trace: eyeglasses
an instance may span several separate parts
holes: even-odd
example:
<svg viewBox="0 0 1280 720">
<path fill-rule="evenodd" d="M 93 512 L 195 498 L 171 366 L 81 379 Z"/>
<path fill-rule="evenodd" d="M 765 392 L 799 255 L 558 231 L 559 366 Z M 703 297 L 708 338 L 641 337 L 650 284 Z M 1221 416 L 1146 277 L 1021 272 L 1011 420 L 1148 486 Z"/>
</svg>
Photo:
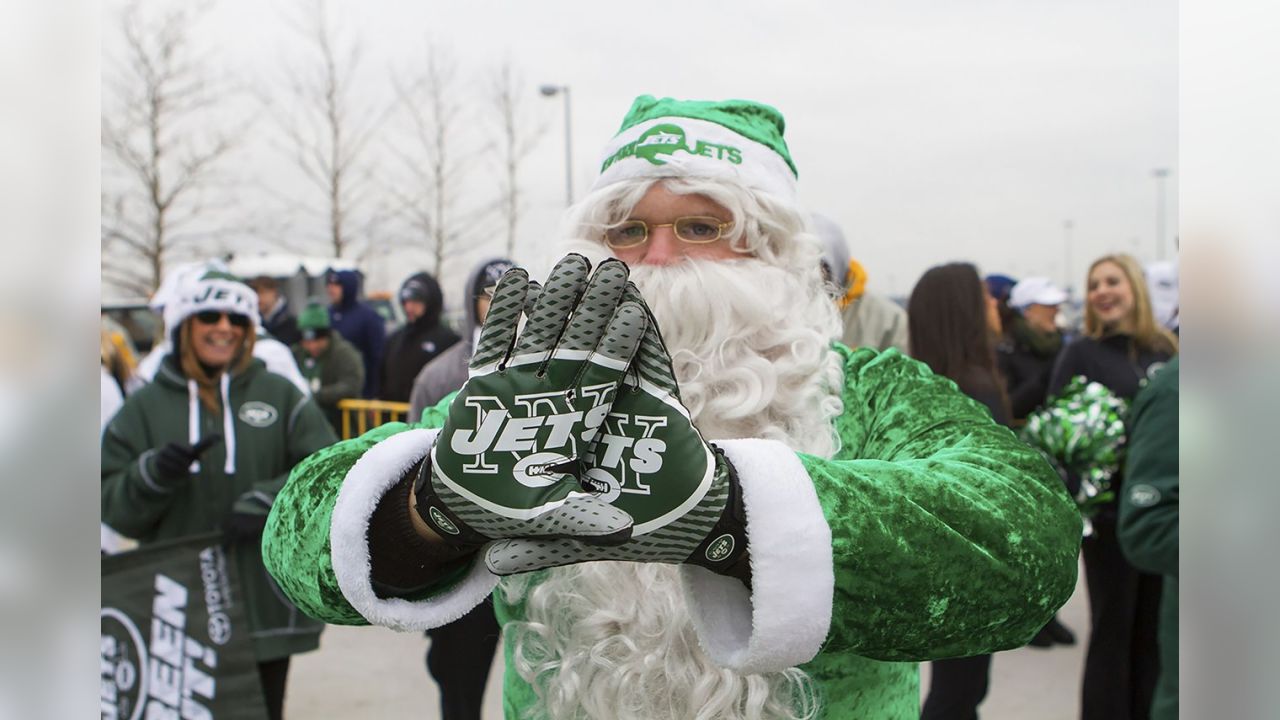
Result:
<svg viewBox="0 0 1280 720">
<path fill-rule="evenodd" d="M 721 238 L 725 229 L 733 225 L 733 222 L 723 222 L 714 217 L 700 216 L 678 217 L 674 222 L 650 225 L 641 220 L 627 220 L 606 229 L 603 235 L 604 242 L 612 249 L 624 249 L 638 246 L 647 242 L 650 228 L 671 227 L 677 238 L 683 242 L 693 244 L 705 244 L 717 241 Z"/>
<path fill-rule="evenodd" d="M 203 311 L 193 315 L 199 322 L 206 325 L 215 325 L 226 315 L 231 325 L 240 328 L 248 328 L 251 323 L 250 318 L 245 315 L 233 313 L 226 313 L 218 311 Z"/>
</svg>

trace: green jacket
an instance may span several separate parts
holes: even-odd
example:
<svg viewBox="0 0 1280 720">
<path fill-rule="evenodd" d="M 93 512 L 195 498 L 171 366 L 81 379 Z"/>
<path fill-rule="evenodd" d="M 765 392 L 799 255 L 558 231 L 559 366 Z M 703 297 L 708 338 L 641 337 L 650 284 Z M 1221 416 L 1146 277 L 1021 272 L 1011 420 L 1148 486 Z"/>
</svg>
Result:
<svg viewBox="0 0 1280 720">
<path fill-rule="evenodd" d="M 170 442 L 189 443 L 189 414 L 191 406 L 186 379 L 171 355 L 165 359 L 154 381 L 130 396 L 102 434 L 101 520 L 118 532 L 146 544 L 220 529 L 238 496 L 256 489 L 274 498 L 291 468 L 302 458 L 337 441 L 317 407 L 285 378 L 269 373 L 258 359 L 228 383 L 234 440 L 226 438 L 225 417 L 199 406 L 199 437 L 223 433 L 225 438 L 202 455 L 198 472 L 175 485 L 156 482 L 155 453 Z M 247 542 L 232 548 L 240 575 L 257 658 L 262 662 L 317 648 L 322 624 L 309 618 L 289 603 L 265 571 L 257 543 Z M 227 448 L 234 442 L 234 473 L 228 473 Z"/>
<path fill-rule="evenodd" d="M 992 421 L 986 408 L 962 394 L 955 385 L 897 351 L 851 350 L 836 345 L 845 363 L 844 413 L 836 422 L 843 445 L 833 460 L 798 454 L 772 440 L 717 441 L 737 470 L 749 523 L 753 587 L 682 567 L 701 644 L 718 664 L 746 673 L 775 671 L 798 665 L 817 681 L 827 719 L 915 720 L 919 713 L 917 661 L 1022 647 L 1068 598 L 1075 587 L 1081 520 L 1057 476 L 1039 454 Z M 375 502 L 430 450 L 451 399 L 425 411 L 421 426 L 387 425 L 313 455 L 296 468 L 269 516 L 263 548 L 267 566 L 291 598 L 310 613 L 332 623 L 386 625 L 402 629 L 438 626 L 459 617 L 489 594 L 498 582 L 480 563 L 413 598 L 379 598 L 370 579 L 367 524 Z M 514 671 L 509 647 L 503 700 L 509 718 L 536 701 L 533 691 Z M 519 620 L 522 609 L 493 594 L 499 621 Z"/>
<path fill-rule="evenodd" d="M 365 369 L 359 350 L 337 332 L 331 332 L 329 347 L 317 357 L 312 357 L 300 343 L 293 346 L 292 350 L 298 366 L 329 423 L 335 432 L 341 432 L 342 424 L 341 413 L 337 403 L 344 398 L 360 398 L 364 387 Z"/>
<path fill-rule="evenodd" d="M 1125 555 L 1137 569 L 1164 575 L 1159 625 L 1160 671 L 1151 717 L 1155 720 L 1175 720 L 1178 716 L 1178 625 L 1179 497 L 1179 386 L 1179 360 L 1175 356 L 1136 397 L 1127 419 L 1128 443 L 1125 486 L 1119 500 L 1118 539 Z"/>
</svg>

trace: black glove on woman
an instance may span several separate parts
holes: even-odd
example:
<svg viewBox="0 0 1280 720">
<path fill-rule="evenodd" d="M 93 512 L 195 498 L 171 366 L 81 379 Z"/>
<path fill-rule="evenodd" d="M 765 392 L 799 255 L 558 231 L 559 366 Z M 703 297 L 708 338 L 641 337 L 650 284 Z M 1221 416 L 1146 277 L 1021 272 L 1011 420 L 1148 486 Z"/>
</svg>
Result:
<svg viewBox="0 0 1280 720">
<path fill-rule="evenodd" d="M 205 452 L 223 438 L 220 434 L 214 434 L 204 438 L 194 446 L 181 443 L 171 442 L 159 450 L 155 456 L 154 467 L 161 480 L 173 483 L 190 476 L 189 467 L 194 462 Z"/>
</svg>

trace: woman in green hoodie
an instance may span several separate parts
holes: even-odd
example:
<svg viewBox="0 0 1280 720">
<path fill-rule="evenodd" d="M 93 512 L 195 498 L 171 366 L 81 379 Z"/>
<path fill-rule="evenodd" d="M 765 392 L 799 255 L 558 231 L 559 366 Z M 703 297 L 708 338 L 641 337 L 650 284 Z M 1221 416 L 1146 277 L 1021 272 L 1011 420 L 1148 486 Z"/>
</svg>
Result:
<svg viewBox="0 0 1280 720">
<path fill-rule="evenodd" d="M 270 373 L 252 354 L 257 314 L 256 296 L 248 286 L 223 273 L 209 273 L 184 287 L 166 318 L 175 349 L 164 361 L 154 381 L 131 396 L 103 433 L 101 519 L 115 530 L 145 544 L 222 529 L 227 533 L 240 577 L 256 656 L 271 718 L 282 718 L 284 690 L 290 655 L 316 649 L 322 624 L 305 616 L 284 598 L 265 571 L 258 545 L 267 512 L 294 463 L 337 440 L 316 404 L 284 378 Z"/>
</svg>

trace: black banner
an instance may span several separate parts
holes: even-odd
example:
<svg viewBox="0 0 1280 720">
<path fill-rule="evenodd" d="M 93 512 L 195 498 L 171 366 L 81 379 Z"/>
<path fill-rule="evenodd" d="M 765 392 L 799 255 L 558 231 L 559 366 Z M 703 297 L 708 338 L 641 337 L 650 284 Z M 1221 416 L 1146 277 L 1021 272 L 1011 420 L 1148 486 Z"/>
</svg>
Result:
<svg viewBox="0 0 1280 720">
<path fill-rule="evenodd" d="M 267 715 L 235 568 L 216 533 L 155 544 L 132 552 L 102 557 L 102 588 L 100 666 L 102 720 L 265 720 Z"/>
</svg>

